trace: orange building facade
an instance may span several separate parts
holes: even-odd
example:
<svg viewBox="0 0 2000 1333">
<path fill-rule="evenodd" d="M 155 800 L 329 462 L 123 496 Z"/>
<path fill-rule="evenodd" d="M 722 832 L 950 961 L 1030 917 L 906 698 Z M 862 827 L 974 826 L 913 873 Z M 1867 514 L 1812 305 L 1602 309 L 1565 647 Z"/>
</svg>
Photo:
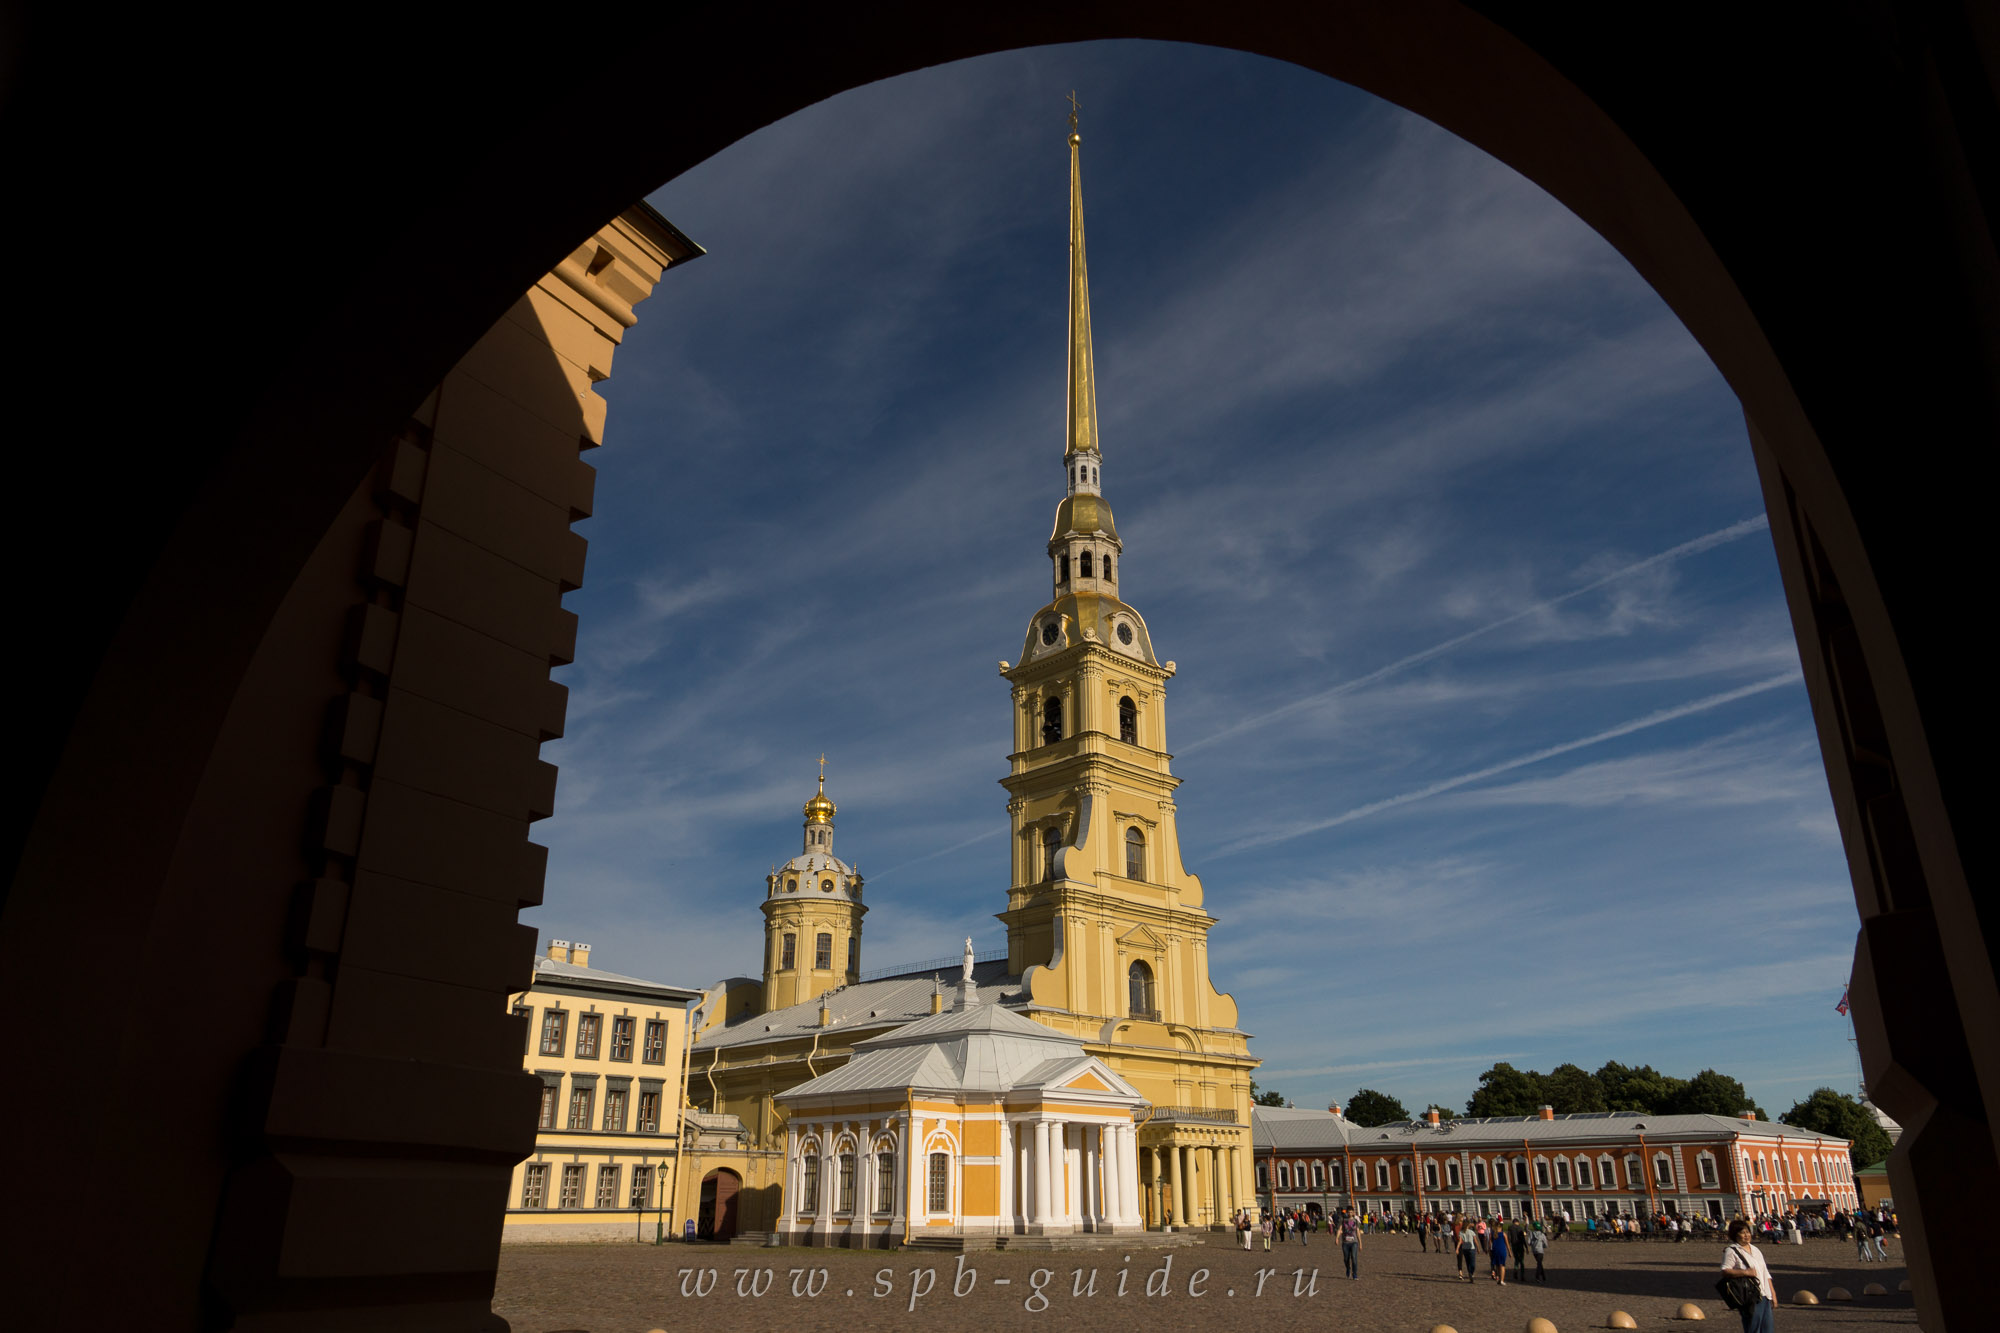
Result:
<svg viewBox="0 0 2000 1333">
<path fill-rule="evenodd" d="M 1315 1212 L 1346 1207 L 1377 1214 L 1445 1212 L 1504 1218 L 1565 1216 L 1579 1224 L 1590 1218 L 1673 1216 L 1714 1220 L 1781 1212 L 1813 1201 L 1848 1210 L 1861 1203 L 1845 1139 L 1753 1117 L 1606 1112 L 1557 1115 L 1545 1107 L 1539 1116 L 1443 1120 L 1433 1111 L 1425 1119 L 1373 1127 L 1358 1126 L 1331 1108 L 1327 1111 L 1256 1107 L 1252 1119 L 1257 1191 L 1277 1208 Z"/>
</svg>

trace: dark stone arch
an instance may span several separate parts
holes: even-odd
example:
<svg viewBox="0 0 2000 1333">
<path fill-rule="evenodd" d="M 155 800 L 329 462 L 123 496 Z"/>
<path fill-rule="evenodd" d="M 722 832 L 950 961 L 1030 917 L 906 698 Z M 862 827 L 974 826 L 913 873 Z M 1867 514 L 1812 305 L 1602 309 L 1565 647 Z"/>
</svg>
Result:
<svg viewBox="0 0 2000 1333">
<path fill-rule="evenodd" d="M 449 987 L 504 989 L 528 947 L 509 919 L 427 936 L 433 956 L 375 968 L 458 1040 L 450 1059 L 301 1037 L 369 967 L 292 921 L 304 826 L 342 813 L 317 807 L 325 702 L 344 693 L 354 511 L 416 404 L 542 273 L 632 199 L 758 127 L 839 90 L 939 61 L 1041 42 L 1127 35 L 1211 43 L 1288 59 L 1375 92 L 1449 128 L 1525 173 L 1610 239 L 1683 318 L 1744 402 L 1862 918 L 1854 990 L 1871 1092 L 1907 1128 L 1892 1162 L 1925 1327 L 1978 1326 L 1972 1243 L 1926 1222 L 1977 1208 L 1994 1192 L 2000 1048 L 1966 1035 L 2000 1026 L 1993 954 L 2000 904 L 1969 889 L 1992 878 L 1983 818 L 1985 673 L 1963 646 L 1966 598 L 1985 586 L 1985 492 L 1957 484 L 1967 442 L 2000 438 L 1992 326 L 2000 323 L 1995 39 L 1990 12 L 1964 0 L 1869 1 L 1810 17 L 1734 12 L 1722 28 L 1667 5 L 1590 16 L 1505 3 L 1354 3 L 1313 10 L 1085 4 L 976 13 L 895 4 L 869 12 L 736 10 L 620 15 L 616 39 L 551 58 L 555 12 L 530 5 L 467 27 L 406 12 L 390 27 L 357 19 L 274 62 L 221 19 L 176 17 L 122 54 L 67 30 L 58 6 L 22 6 L 1 147 L 18 199 L 5 224 L 24 256 L 60 237 L 69 255 L 161 257 L 215 279 L 173 311 L 170 336 L 100 338 L 103 306 L 72 265 L 24 265 L 23 302 L 52 321 L 16 372 L 67 417 L 15 458 L 14 568 L 62 591 L 34 605 L 34 685 L 16 710 L 15 765 L 31 787 L 7 820 L 13 871 L 0 929 L 13 984 L 104 1039 L 47 1053 L 43 1082 L 176 1089 L 136 1127 L 105 1097 L 36 1128 L 54 1152 L 99 1164 L 104 1181 L 51 1204 L 33 1263 L 50 1295 L 91 1288 L 84 1247 L 59 1248 L 108 1196 L 150 1241 L 120 1263 L 165 1323 L 369 1304 L 375 1319 L 484 1327 L 502 1177 L 521 1138 L 488 1112 L 524 1087 L 501 1005 L 450 1010 Z M 280 1160 L 369 1163 L 458 1182 L 395 1267 L 355 1253 L 327 1267 L 283 1237 L 340 1231 L 337 1195 L 293 1189 Z M 526 835 L 545 779 L 529 757 L 512 763 L 520 815 L 463 836 L 493 852 L 503 918 L 540 889 Z M 136 1018 L 70 965 L 79 940 L 91 941 L 93 973 L 142 989 L 154 1002 Z M 355 1100 L 392 1068 L 429 1085 L 427 1098 Z M 79 355 L 116 392 L 81 408 L 67 394 Z M 78 457 L 92 459 L 89 540 L 75 532 Z M 94 126 L 69 115 L 78 88 L 99 90 Z M 489 1194 L 496 1218 L 483 1231 L 462 1202 Z M 141 224 L 104 199 L 147 200 Z M 437 822 L 402 831 L 421 851 Z"/>
</svg>

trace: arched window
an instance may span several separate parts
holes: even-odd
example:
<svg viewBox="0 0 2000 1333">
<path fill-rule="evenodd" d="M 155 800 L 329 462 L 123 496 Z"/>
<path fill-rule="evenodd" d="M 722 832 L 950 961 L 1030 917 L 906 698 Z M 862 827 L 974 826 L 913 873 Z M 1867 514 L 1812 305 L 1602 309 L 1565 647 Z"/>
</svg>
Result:
<svg viewBox="0 0 2000 1333">
<path fill-rule="evenodd" d="M 1126 743 L 1137 744 L 1137 710 L 1130 696 L 1120 697 L 1118 706 L 1119 728 L 1120 739 Z"/>
<path fill-rule="evenodd" d="M 830 933 L 823 932 L 816 935 L 815 958 L 814 968 L 826 970 L 831 969 L 832 955 L 832 937 Z"/>
<path fill-rule="evenodd" d="M 1550 1187 L 1551 1180 L 1548 1161 L 1539 1158 L 1535 1164 L 1536 1186 L 1540 1189 L 1546 1189 Z"/>
<path fill-rule="evenodd" d="M 1291 1173 L 1289 1163 L 1281 1162 L 1277 1165 L 1278 1183 L 1279 1190 L 1289 1192 L 1291 1188 Z"/>
<path fill-rule="evenodd" d="M 782 970 L 790 970 L 796 966 L 796 935 L 788 933 L 783 936 L 780 966 Z"/>
<path fill-rule="evenodd" d="M 1057 583 L 1067 582 L 1069 575 L 1069 560 L 1066 553 L 1055 556 Z"/>
<path fill-rule="evenodd" d="M 930 1213 L 944 1213 L 950 1211 L 950 1156 L 943 1152 L 929 1153 L 929 1169 L 927 1206 Z"/>
<path fill-rule="evenodd" d="M 1041 837 L 1042 852 L 1041 877 L 1045 882 L 1055 879 L 1057 854 L 1061 845 L 1061 831 L 1053 824 L 1043 829 Z"/>
<path fill-rule="evenodd" d="M 1506 1159 L 1496 1159 L 1494 1166 L 1494 1184 L 1496 1189 L 1505 1189 L 1509 1187 L 1509 1167 Z"/>
<path fill-rule="evenodd" d="M 1424 1165 L 1425 1188 L 1435 1192 L 1439 1187 L 1438 1167 L 1435 1161 L 1427 1161 Z"/>
<path fill-rule="evenodd" d="M 1389 1183 L 1390 1178 L 1389 1163 L 1378 1161 L 1376 1165 L 1376 1173 L 1377 1189 L 1385 1192 L 1390 1188 Z"/>
<path fill-rule="evenodd" d="M 1061 740 L 1063 736 L 1063 704 L 1060 697 L 1050 697 L 1043 703 L 1042 742 L 1048 744 Z"/>
<path fill-rule="evenodd" d="M 1079 556 L 1079 572 L 1081 577 L 1086 578 L 1092 577 L 1092 553 L 1086 549 Z"/>
<path fill-rule="evenodd" d="M 1132 1017 L 1156 1017 L 1154 982 L 1153 974 L 1146 962 L 1135 960 L 1128 969 L 1129 1010 Z"/>
<path fill-rule="evenodd" d="M 1367 1189 L 1367 1171 L 1365 1162 L 1354 1163 L 1353 1170 L 1353 1176 L 1354 1188 L 1358 1190 Z"/>
<path fill-rule="evenodd" d="M 1113 577 L 1113 559 L 1108 553 L 1102 557 L 1102 577 L 1109 582 Z"/>
<path fill-rule="evenodd" d="M 848 946 L 847 971 L 852 972 L 859 972 L 859 938 L 850 938 Z"/>
<path fill-rule="evenodd" d="M 1407 1192 L 1411 1190 L 1413 1177 L 1410 1162 L 1404 1161 L 1398 1163 L 1398 1176 L 1401 1189 Z"/>
<path fill-rule="evenodd" d="M 1473 1170 L 1473 1188 L 1482 1190 L 1488 1188 L 1488 1166 L 1486 1160 L 1475 1158 L 1472 1164 Z"/>
<path fill-rule="evenodd" d="M 1126 857 L 1126 875 L 1130 880 L 1145 880 L 1145 839 L 1143 833 L 1136 827 L 1130 827 L 1125 837 Z"/>
<path fill-rule="evenodd" d="M 1446 1166 L 1448 1188 L 1455 1191 L 1460 1188 L 1461 1173 L 1458 1161 L 1454 1160 L 1448 1160 Z"/>
</svg>

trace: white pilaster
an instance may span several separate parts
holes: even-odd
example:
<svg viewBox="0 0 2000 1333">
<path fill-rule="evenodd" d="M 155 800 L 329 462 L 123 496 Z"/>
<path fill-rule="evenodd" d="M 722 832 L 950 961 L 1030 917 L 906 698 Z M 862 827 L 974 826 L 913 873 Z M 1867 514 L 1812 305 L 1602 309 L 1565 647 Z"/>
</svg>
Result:
<svg viewBox="0 0 2000 1333">
<path fill-rule="evenodd" d="M 1046 1120 L 1039 1120 L 1035 1123 L 1033 1176 L 1035 1183 L 1035 1197 L 1030 1219 L 1035 1223 L 1046 1225 L 1052 1220 L 1053 1183 L 1051 1169 L 1051 1123 Z"/>
</svg>

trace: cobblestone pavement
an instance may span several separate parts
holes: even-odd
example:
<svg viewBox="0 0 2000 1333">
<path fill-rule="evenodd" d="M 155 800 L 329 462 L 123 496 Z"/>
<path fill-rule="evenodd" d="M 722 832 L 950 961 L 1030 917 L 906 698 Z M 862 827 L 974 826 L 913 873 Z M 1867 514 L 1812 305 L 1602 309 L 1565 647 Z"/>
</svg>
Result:
<svg viewBox="0 0 2000 1333">
<path fill-rule="evenodd" d="M 1739 1323 L 1712 1291 L 1722 1247 L 1703 1243 L 1563 1241 L 1549 1250 L 1547 1284 L 1494 1286 L 1483 1273 L 1471 1284 L 1455 1280 L 1446 1257 L 1420 1252 L 1413 1238 L 1383 1235 L 1364 1241 L 1361 1279 L 1345 1280 L 1338 1247 L 1324 1238 L 1247 1254 L 1218 1235 L 1193 1248 L 1150 1250 L 1140 1242 L 1110 1251 L 956 1255 L 927 1252 L 766 1249 L 712 1245 L 509 1245 L 502 1252 L 494 1308 L 519 1333 L 643 1333 L 655 1329 L 724 1333 L 781 1328 L 790 1333 L 953 1326 L 999 1330 L 1087 1327 L 1094 1333 L 1133 1330 L 1337 1330 L 1341 1333 L 1425 1333 L 1441 1322 L 1463 1333 L 1521 1333 L 1529 1317 L 1548 1317 L 1562 1333 L 1603 1326 L 1614 1308 L 1632 1313 L 1641 1329 L 1686 1330 L 1673 1317 L 1681 1302 L 1693 1300 L 1705 1310 L 1709 1333 L 1735 1333 Z M 1861 1266 L 1848 1245 L 1822 1241 L 1765 1250 L 1784 1300 L 1800 1288 L 1848 1287 L 1856 1301 L 1801 1308 L 1782 1303 L 1775 1317 L 1779 1333 L 1837 1333 L 1916 1328 L 1911 1298 L 1894 1290 L 1906 1273 L 1897 1260 Z M 1890 1289 L 1887 1297 L 1859 1297 L 1871 1280 Z"/>
</svg>

